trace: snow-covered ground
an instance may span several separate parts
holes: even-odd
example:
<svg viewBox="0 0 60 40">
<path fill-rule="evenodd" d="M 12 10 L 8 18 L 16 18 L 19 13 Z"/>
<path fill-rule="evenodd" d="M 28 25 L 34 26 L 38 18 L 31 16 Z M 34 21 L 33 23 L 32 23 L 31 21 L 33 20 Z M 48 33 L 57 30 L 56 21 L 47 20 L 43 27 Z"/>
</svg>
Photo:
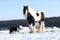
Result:
<svg viewBox="0 0 60 40">
<path fill-rule="evenodd" d="M 30 28 L 24 27 L 23 26 L 21 31 L 20 29 L 18 34 L 18 32 L 14 34 L 9 34 L 9 30 L 1 30 L 0 33 L 0 40 L 60 40 L 60 29 L 55 27 L 53 28 L 55 29 L 49 28 L 43 30 L 46 30 L 42 33 L 29 33 L 30 30 L 28 29 Z"/>
</svg>

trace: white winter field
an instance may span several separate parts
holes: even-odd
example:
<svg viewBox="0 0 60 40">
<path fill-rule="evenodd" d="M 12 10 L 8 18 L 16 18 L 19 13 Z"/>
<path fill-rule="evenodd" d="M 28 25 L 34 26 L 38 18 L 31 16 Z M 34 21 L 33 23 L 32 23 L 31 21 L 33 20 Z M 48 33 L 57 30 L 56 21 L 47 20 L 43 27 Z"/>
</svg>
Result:
<svg viewBox="0 0 60 40">
<path fill-rule="evenodd" d="M 28 30 L 30 29 L 26 27 L 22 27 L 22 30 L 18 30 L 20 31 L 13 34 L 9 34 L 9 30 L 0 30 L 0 40 L 60 40 L 60 29 L 58 28 L 53 28 L 55 29 L 50 28 L 44 29 L 44 32 L 42 33 L 29 33 L 30 30 Z"/>
</svg>

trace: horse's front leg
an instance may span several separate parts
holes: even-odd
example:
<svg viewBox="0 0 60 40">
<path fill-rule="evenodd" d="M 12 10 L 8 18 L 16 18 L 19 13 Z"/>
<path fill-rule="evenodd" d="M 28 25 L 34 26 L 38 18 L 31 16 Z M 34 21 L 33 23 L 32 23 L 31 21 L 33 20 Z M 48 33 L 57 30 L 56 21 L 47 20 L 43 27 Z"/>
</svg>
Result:
<svg viewBox="0 0 60 40">
<path fill-rule="evenodd" d="M 36 29 L 35 26 L 31 26 L 32 32 L 35 33 L 36 33 Z"/>
<path fill-rule="evenodd" d="M 36 29 L 34 25 L 32 23 L 30 26 L 30 33 L 36 33 Z"/>
</svg>

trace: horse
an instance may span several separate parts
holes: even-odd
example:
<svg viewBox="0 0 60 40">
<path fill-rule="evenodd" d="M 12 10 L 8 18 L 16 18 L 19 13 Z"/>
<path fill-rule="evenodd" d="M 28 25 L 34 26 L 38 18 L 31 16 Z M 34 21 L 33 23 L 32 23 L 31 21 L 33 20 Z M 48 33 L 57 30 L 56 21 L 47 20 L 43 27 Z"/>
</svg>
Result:
<svg viewBox="0 0 60 40">
<path fill-rule="evenodd" d="M 23 6 L 23 14 L 27 20 L 28 21 L 29 29 L 32 31 L 29 31 L 34 33 L 38 32 L 42 32 L 43 30 L 43 28 L 45 24 L 44 23 L 44 19 L 45 17 L 44 12 L 40 11 L 36 11 L 32 10 L 33 9 L 28 6 Z M 38 21 L 39 25 L 38 30 L 36 28 L 35 23 L 37 23 Z M 41 31 L 41 29 L 42 29 L 42 30 Z"/>
</svg>

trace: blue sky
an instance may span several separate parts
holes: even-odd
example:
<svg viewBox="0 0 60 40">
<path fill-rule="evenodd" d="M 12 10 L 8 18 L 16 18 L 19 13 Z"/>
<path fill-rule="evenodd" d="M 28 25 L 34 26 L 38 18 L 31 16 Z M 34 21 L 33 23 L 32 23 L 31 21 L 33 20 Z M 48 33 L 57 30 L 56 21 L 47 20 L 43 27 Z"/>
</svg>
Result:
<svg viewBox="0 0 60 40">
<path fill-rule="evenodd" d="M 0 20 L 6 20 L 19 19 L 23 19 L 24 18 L 23 13 L 23 7 L 24 5 L 28 5 L 30 7 L 34 10 L 36 11 L 37 10 L 43 10 L 45 14 L 45 17 L 51 17 L 56 16 L 60 16 L 60 0 L 0 0 Z"/>
</svg>

